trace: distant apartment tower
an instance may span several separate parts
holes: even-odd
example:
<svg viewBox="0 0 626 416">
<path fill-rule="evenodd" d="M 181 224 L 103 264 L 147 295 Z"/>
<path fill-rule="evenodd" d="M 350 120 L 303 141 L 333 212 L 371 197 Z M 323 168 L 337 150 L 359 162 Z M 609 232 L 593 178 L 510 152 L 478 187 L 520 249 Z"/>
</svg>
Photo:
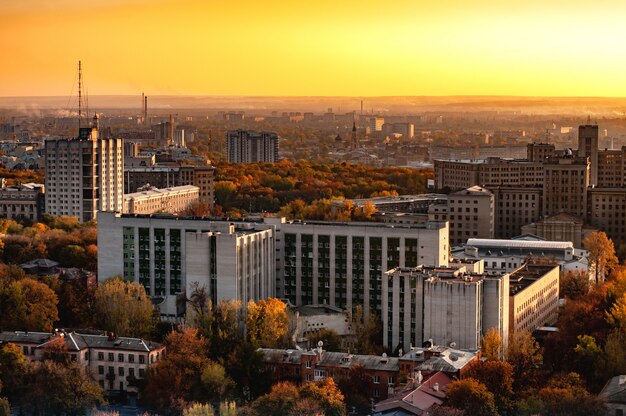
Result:
<svg viewBox="0 0 626 416">
<path fill-rule="evenodd" d="M 123 208 L 124 175 L 123 139 L 106 138 L 98 138 L 98 118 L 96 114 L 93 127 L 80 128 L 78 137 L 73 139 L 54 139 L 45 141 L 46 168 L 45 177 L 45 205 L 46 213 L 57 216 L 73 216 L 82 221 L 95 220 L 97 211 L 110 211 L 121 212 Z"/>
<path fill-rule="evenodd" d="M 386 120 L 382 117 L 371 117 L 368 121 L 368 125 L 370 132 L 370 134 L 374 136 L 382 134 L 381 133 Z"/>
<path fill-rule="evenodd" d="M 574 157 L 569 149 L 567 155 L 564 157 L 548 159 L 544 164 L 543 205 L 543 217 L 551 216 L 559 213 L 564 212 L 583 218 L 587 217 L 587 189 L 590 184 L 590 163 L 588 157 Z"/>
<path fill-rule="evenodd" d="M 227 150 L 228 160 L 233 163 L 275 162 L 278 162 L 278 154 L 279 142 L 278 135 L 273 132 L 261 132 L 240 129 L 227 132 Z"/>
<path fill-rule="evenodd" d="M 598 125 L 588 125 L 579 125 L 578 148 L 578 157 L 588 157 L 590 162 L 590 185 L 595 187 L 598 183 Z"/>
</svg>

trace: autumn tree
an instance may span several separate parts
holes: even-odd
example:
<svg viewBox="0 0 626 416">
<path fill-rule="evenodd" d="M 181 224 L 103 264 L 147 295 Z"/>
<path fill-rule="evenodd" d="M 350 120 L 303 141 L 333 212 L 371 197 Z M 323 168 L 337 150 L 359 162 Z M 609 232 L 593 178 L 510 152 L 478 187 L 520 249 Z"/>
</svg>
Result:
<svg viewBox="0 0 626 416">
<path fill-rule="evenodd" d="M 382 353 L 382 324 L 379 317 L 373 312 L 364 313 L 362 305 L 356 305 L 352 313 L 349 314 L 350 327 L 355 339 L 356 352 L 360 354 L 369 354 L 378 355 Z"/>
<path fill-rule="evenodd" d="M 27 394 L 23 394 L 19 402 L 21 410 L 27 414 L 70 414 L 77 415 L 84 414 L 95 406 L 104 402 L 102 389 L 78 363 L 71 362 L 66 364 L 47 360 L 33 363 L 29 366 L 24 378 L 23 387 Z"/>
<path fill-rule="evenodd" d="M 469 415 L 478 416 L 498 416 L 495 403 L 494 395 L 489 391 L 485 385 L 472 378 L 465 378 L 463 379 L 454 381 L 449 384 L 448 383 L 446 405 L 451 406 L 455 408 L 462 409 Z"/>
<path fill-rule="evenodd" d="M 0 279 L 0 326 L 4 329 L 16 329 L 32 331 L 51 331 L 53 327 L 53 323 L 58 320 L 58 313 L 57 306 L 58 300 L 56 294 L 46 285 L 30 278 L 26 278 L 16 281 L 7 281 L 4 279 Z"/>
<path fill-rule="evenodd" d="M 509 340 L 505 356 L 508 363 L 512 366 L 513 370 L 514 387 L 515 391 L 520 391 L 527 387 L 532 386 L 536 381 L 536 368 L 538 364 L 542 362 L 542 356 L 540 346 L 528 331 L 516 331 L 509 335 Z"/>
<path fill-rule="evenodd" d="M 9 399 L 14 400 L 18 394 L 20 392 L 24 374 L 27 369 L 28 363 L 21 349 L 14 344 L 8 343 L 0 347 L 0 385 L 4 386 L 3 390 L 3 395 L 6 395 Z"/>
<path fill-rule="evenodd" d="M 606 405 L 601 398 L 591 394 L 585 389 L 579 376 L 574 373 L 570 373 L 563 376 L 558 376 L 551 380 L 546 387 L 540 389 L 537 395 L 541 402 L 542 410 L 541 414 L 556 416 L 601 416 L 606 414 Z"/>
<path fill-rule="evenodd" d="M 584 271 L 568 271 L 561 277 L 559 293 L 565 298 L 575 300 L 582 298 L 588 294 L 590 287 L 589 275 Z"/>
<path fill-rule="evenodd" d="M 234 381 L 227 375 L 224 367 L 218 363 L 214 362 L 209 362 L 203 367 L 201 375 L 201 382 L 210 398 L 222 400 L 226 394 L 235 387 Z"/>
<path fill-rule="evenodd" d="M 482 336 L 481 343 L 481 353 L 482 357 L 488 360 L 498 360 L 502 359 L 503 351 L 503 341 L 502 337 L 499 332 L 496 328 L 490 328 L 484 336 Z"/>
<path fill-rule="evenodd" d="M 467 372 L 466 376 L 474 379 L 484 384 L 491 393 L 493 393 L 496 406 L 501 413 L 505 413 L 511 407 L 513 392 L 513 367 L 506 361 L 488 360 L 486 361 L 480 361 L 472 365 Z"/>
<path fill-rule="evenodd" d="M 257 398 L 253 404 L 253 409 L 260 415 L 289 416 L 295 404 L 300 398 L 300 393 L 298 389 L 294 384 L 286 382 L 279 382 L 273 385 L 270 392 Z"/>
<path fill-rule="evenodd" d="M 329 377 L 319 381 L 305 384 L 301 389 L 300 392 L 301 397 L 313 399 L 318 402 L 323 409 L 326 416 L 344 416 L 346 413 L 346 408 L 344 402 L 344 396 L 332 378 Z"/>
<path fill-rule="evenodd" d="M 145 337 L 151 333 L 154 327 L 155 309 L 143 286 L 136 282 L 124 281 L 118 277 L 108 280 L 98 286 L 95 295 L 95 307 L 97 323 L 102 328 L 121 336 Z"/>
<path fill-rule="evenodd" d="M 588 252 L 588 261 L 590 266 L 595 272 L 595 277 L 596 285 L 599 283 L 600 279 L 604 279 L 605 273 L 615 267 L 618 263 L 613 242 L 608 238 L 604 232 L 593 232 L 585 237 L 583 241 L 583 245 Z"/>
<path fill-rule="evenodd" d="M 275 298 L 269 298 L 266 300 L 261 300 L 257 303 L 251 300 L 248 304 L 247 309 L 247 329 L 248 335 L 253 342 L 257 342 L 260 346 L 269 348 L 276 347 L 279 341 L 288 329 L 288 322 L 285 303 Z"/>
</svg>

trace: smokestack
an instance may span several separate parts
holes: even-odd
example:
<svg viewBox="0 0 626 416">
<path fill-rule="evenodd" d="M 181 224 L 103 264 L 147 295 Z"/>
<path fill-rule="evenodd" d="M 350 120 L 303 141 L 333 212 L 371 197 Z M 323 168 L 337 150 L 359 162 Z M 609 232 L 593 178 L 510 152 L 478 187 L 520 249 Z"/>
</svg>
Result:
<svg viewBox="0 0 626 416">
<path fill-rule="evenodd" d="M 169 133 L 168 144 L 170 144 L 173 142 L 174 138 L 174 121 L 173 116 L 174 115 L 170 114 L 169 119 L 169 124 L 170 122 L 169 129 Z"/>
<path fill-rule="evenodd" d="M 146 95 L 144 98 L 144 123 L 147 127 L 148 123 L 147 113 L 148 109 L 148 98 Z"/>
</svg>

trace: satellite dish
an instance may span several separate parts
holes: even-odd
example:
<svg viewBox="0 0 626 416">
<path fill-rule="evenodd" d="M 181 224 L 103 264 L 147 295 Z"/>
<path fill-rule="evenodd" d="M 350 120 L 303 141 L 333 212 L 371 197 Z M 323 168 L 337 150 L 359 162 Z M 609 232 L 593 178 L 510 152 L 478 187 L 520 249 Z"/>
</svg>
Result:
<svg viewBox="0 0 626 416">
<path fill-rule="evenodd" d="M 319 346 L 317 347 L 321 347 L 319 348 L 323 347 L 323 341 L 319 340 L 321 341 L 318 341 L 317 345 Z"/>
<path fill-rule="evenodd" d="M 451 342 L 450 345 L 451 348 L 455 348 L 457 346 L 456 342 Z"/>
</svg>

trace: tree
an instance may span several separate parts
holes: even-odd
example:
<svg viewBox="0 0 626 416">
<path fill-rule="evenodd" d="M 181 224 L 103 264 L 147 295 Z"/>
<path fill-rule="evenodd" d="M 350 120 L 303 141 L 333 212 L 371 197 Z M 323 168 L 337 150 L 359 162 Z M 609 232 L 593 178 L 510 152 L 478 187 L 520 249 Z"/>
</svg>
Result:
<svg viewBox="0 0 626 416">
<path fill-rule="evenodd" d="M 145 337 L 151 333 L 154 327 L 155 309 L 143 286 L 135 282 L 124 281 L 119 278 L 110 279 L 98 286 L 95 295 L 95 304 L 96 318 L 100 327 L 121 336 Z"/>
<path fill-rule="evenodd" d="M 617 299 L 611 307 L 610 310 L 606 312 L 607 322 L 614 327 L 619 328 L 626 333 L 626 293 Z"/>
<path fill-rule="evenodd" d="M 362 305 L 356 305 L 353 312 L 349 316 L 351 330 L 355 338 L 355 346 L 358 350 L 358 354 L 367 354 L 378 355 L 382 353 L 382 324 L 379 318 L 375 313 L 370 311 L 367 315 L 364 313 Z"/>
<path fill-rule="evenodd" d="M 248 335 L 253 342 L 257 342 L 260 346 L 269 348 L 276 347 L 279 341 L 288 330 L 288 321 L 286 311 L 286 304 L 278 299 L 274 298 L 269 298 L 266 300 L 261 300 L 257 303 L 250 301 L 247 307 L 247 327 Z"/>
<path fill-rule="evenodd" d="M 503 341 L 501 336 L 499 332 L 496 328 L 490 328 L 486 334 L 482 337 L 481 344 L 481 355 L 488 360 L 501 360 L 503 353 Z"/>
<path fill-rule="evenodd" d="M 583 336 L 578 336 L 578 344 L 574 349 L 576 360 L 575 362 L 576 368 L 580 374 L 584 375 L 591 385 L 596 385 L 605 381 L 601 375 L 603 363 L 602 350 L 598 345 L 592 336 L 585 335 Z"/>
<path fill-rule="evenodd" d="M 604 232 L 595 232 L 588 235 L 583 241 L 583 245 L 588 252 L 588 261 L 590 266 L 595 272 L 595 277 L 596 285 L 599 283 L 600 277 L 603 281 L 606 271 L 616 266 L 618 263 L 613 242 L 608 238 Z"/>
<path fill-rule="evenodd" d="M 188 407 L 183 410 L 182 415 L 185 416 L 214 416 L 214 411 L 212 406 L 208 404 L 194 403 Z"/>
<path fill-rule="evenodd" d="M 540 346 L 528 331 L 516 331 L 509 336 L 509 341 L 506 353 L 506 361 L 513 367 L 514 391 L 521 391 L 524 387 L 532 386 L 536 381 L 536 367 L 542 360 L 542 356 Z"/>
<path fill-rule="evenodd" d="M 496 416 L 498 415 L 493 394 L 487 389 L 485 385 L 472 378 L 464 378 L 464 379 L 453 381 L 448 386 L 446 405 L 451 406 L 455 408 L 462 409 L 469 415 L 476 416 Z"/>
<path fill-rule="evenodd" d="M 539 390 L 538 395 L 542 405 L 542 414 L 554 416 L 601 416 L 606 414 L 606 405 L 602 399 L 597 396 L 591 394 L 584 388 L 579 375 L 575 373 L 570 373 L 563 376 L 558 376 L 551 380 L 546 387 Z"/>
<path fill-rule="evenodd" d="M 201 381 L 206 390 L 211 398 L 215 399 L 216 398 L 221 400 L 228 391 L 234 388 L 235 384 L 231 378 L 227 375 L 224 367 L 218 363 L 212 362 L 206 364 L 201 373 Z"/>
<path fill-rule="evenodd" d="M 17 281 L 8 282 L 4 280 L 0 280 L 0 326 L 4 329 L 18 329 L 32 331 L 51 331 L 53 327 L 53 323 L 58 320 L 58 315 L 57 306 L 58 300 L 56 294 L 45 284 L 29 278 L 25 278 Z"/>
<path fill-rule="evenodd" d="M 560 280 L 560 294 L 566 298 L 574 300 L 580 299 L 588 294 L 590 287 L 589 275 L 584 271 L 567 271 Z"/>
<path fill-rule="evenodd" d="M 0 348 L 0 387 L 4 386 L 3 392 L 9 399 L 13 400 L 20 391 L 20 387 L 22 384 L 23 376 L 26 371 L 28 363 L 21 349 L 14 344 L 8 343 Z"/>
<path fill-rule="evenodd" d="M 491 393 L 493 393 L 496 406 L 500 412 L 506 412 L 510 407 L 513 394 L 513 367 L 508 363 L 504 361 L 489 360 L 482 362 L 480 361 L 469 368 L 466 376 L 474 379 L 484 384 Z"/>
<path fill-rule="evenodd" d="M 324 410 L 317 400 L 309 398 L 304 398 L 295 402 L 292 408 L 288 414 L 288 416 L 325 416 Z"/>
<path fill-rule="evenodd" d="M 338 378 L 337 383 L 341 391 L 344 395 L 346 404 L 350 408 L 355 408 L 360 413 L 366 414 L 371 408 L 370 396 L 371 394 L 371 376 L 362 365 L 353 365 L 348 371 L 348 375 L 345 377 Z"/>
<path fill-rule="evenodd" d="M 604 348 L 604 356 L 606 364 L 606 371 L 604 375 L 604 379 L 617 375 L 626 374 L 626 351 L 623 346 L 626 345 L 626 334 L 620 330 L 614 330 L 608 335 Z"/>
<path fill-rule="evenodd" d="M 27 394 L 22 395 L 20 402 L 21 409 L 27 414 L 65 414 L 82 415 L 95 406 L 104 402 L 102 389 L 80 365 L 72 362 L 63 364 L 48 360 L 36 362 L 31 364 L 25 376 L 23 388 Z"/>
<path fill-rule="evenodd" d="M 254 410 L 260 415 L 289 416 L 295 404 L 300 398 L 300 393 L 298 389 L 294 384 L 286 382 L 280 382 L 273 385 L 270 392 L 261 396 L 254 401 L 253 406 Z"/>
<path fill-rule="evenodd" d="M 340 390 L 332 378 L 328 377 L 324 379 L 313 383 L 306 384 L 301 388 L 300 393 L 301 397 L 314 399 L 318 402 L 324 410 L 324 414 L 328 416 L 342 416 L 346 414 L 346 410 L 344 402 L 344 397 Z"/>
</svg>

